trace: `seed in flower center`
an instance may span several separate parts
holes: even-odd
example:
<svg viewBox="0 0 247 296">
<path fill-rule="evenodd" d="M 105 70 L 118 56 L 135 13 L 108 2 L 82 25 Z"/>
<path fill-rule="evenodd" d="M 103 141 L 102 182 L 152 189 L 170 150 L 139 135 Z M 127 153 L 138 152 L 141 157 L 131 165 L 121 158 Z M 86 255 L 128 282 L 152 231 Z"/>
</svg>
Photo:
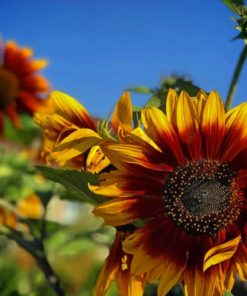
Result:
<svg viewBox="0 0 247 296">
<path fill-rule="evenodd" d="M 181 201 L 185 208 L 192 214 L 196 216 L 201 216 L 209 214 L 215 210 L 219 210 L 222 206 L 226 206 L 230 197 L 231 193 L 229 189 L 226 185 L 220 183 L 214 180 L 209 180 L 197 179 L 191 186 L 187 191 L 181 198 Z"/>
<path fill-rule="evenodd" d="M 14 101 L 17 95 L 18 91 L 18 81 L 16 76 L 12 72 L 2 68 L 0 67 L 0 110 L 4 110 L 10 103 Z"/>
<path fill-rule="evenodd" d="M 197 235 L 214 234 L 226 226 L 237 218 L 239 214 L 239 209 L 241 202 L 238 196 L 238 189 L 234 178 L 235 174 L 228 164 L 221 164 L 217 161 L 205 160 L 192 162 L 177 168 L 167 176 L 164 188 L 164 197 L 165 207 L 167 214 L 175 224 L 190 233 Z"/>
</svg>

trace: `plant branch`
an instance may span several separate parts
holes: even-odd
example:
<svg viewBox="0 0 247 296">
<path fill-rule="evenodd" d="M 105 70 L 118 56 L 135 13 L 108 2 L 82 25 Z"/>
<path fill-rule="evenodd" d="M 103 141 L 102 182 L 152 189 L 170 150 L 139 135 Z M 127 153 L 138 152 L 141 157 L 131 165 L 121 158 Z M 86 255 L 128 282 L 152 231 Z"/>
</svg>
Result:
<svg viewBox="0 0 247 296">
<path fill-rule="evenodd" d="M 245 45 L 241 53 L 235 69 L 229 89 L 227 97 L 225 104 L 225 107 L 226 111 L 229 109 L 233 101 L 234 96 L 236 91 L 237 86 L 239 77 L 245 61 L 247 56 L 247 45 Z"/>
<path fill-rule="evenodd" d="M 31 254 L 35 259 L 37 263 L 37 264 L 42 271 L 45 277 L 49 284 L 56 294 L 58 296 L 64 296 L 65 294 L 61 287 L 60 282 L 58 278 L 54 272 L 50 264 L 47 259 L 43 241 L 44 236 L 42 235 L 41 239 L 37 240 L 34 236 L 32 241 L 28 241 L 21 236 L 18 232 L 12 229 L 10 233 L 4 233 L 0 232 L 0 234 L 7 236 L 8 238 L 13 240 L 16 241 L 19 246 L 23 248 Z"/>
</svg>

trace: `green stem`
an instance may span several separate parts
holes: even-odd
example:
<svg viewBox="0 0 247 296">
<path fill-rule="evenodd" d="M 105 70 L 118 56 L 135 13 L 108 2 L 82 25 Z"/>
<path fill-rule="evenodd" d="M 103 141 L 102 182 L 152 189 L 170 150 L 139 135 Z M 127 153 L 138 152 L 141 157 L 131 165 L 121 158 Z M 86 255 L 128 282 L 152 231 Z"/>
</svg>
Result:
<svg viewBox="0 0 247 296">
<path fill-rule="evenodd" d="M 56 276 L 47 259 L 43 248 L 43 243 L 41 247 L 42 251 L 42 255 L 44 256 L 40 256 L 38 260 L 36 259 L 38 265 L 43 272 L 49 284 L 56 293 L 56 295 L 60 296 L 64 296 L 65 295 L 64 292 L 61 287 L 60 284 L 58 277 Z"/>
<path fill-rule="evenodd" d="M 247 56 L 247 45 L 245 45 L 242 51 L 236 66 L 229 89 L 227 97 L 225 104 L 225 107 L 226 111 L 229 109 L 233 101 L 234 96 L 236 91 L 238 80 L 242 69 Z"/>
</svg>

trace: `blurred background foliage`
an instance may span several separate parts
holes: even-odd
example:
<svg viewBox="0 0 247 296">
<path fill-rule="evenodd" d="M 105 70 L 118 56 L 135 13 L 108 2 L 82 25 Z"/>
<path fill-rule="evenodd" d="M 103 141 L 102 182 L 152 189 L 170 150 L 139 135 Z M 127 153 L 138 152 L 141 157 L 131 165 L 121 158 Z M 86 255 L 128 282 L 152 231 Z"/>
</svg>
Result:
<svg viewBox="0 0 247 296">
<path fill-rule="evenodd" d="M 24 123 L 21 130 L 16 131 L 6 119 L 5 123 L 5 138 L 1 140 L 0 151 L 0 198 L 4 209 L 17 211 L 19 202 L 34 193 L 39 196 L 46 212 L 45 246 L 48 259 L 55 271 L 61 279 L 67 295 L 78 295 L 87 296 L 91 295 L 98 275 L 113 239 L 114 233 L 113 229 L 109 227 L 102 227 L 102 221 L 94 216 L 91 212 L 93 207 L 79 201 L 78 195 L 73 195 L 58 184 L 48 180 L 35 168 L 35 164 L 39 163 L 37 147 L 41 144 L 40 131 L 32 122 L 32 118 L 25 115 L 21 119 Z M 1 235 L 0 240 L 0 294 L 4 296 L 11 295 L 28 295 L 32 296 L 55 295 L 37 266 L 35 259 L 15 242 Z M 35 237 L 39 235 L 42 219 L 34 219 L 30 217 L 23 217 L 20 222 L 28 227 L 15 226 L 15 231 L 22 234 L 31 230 Z M 116 287 L 113 286 L 108 295 L 116 295 Z M 7 229 L 3 224 L 0 229 L 2 234 Z M 27 234 L 22 237 L 28 241 Z M 75 197 L 78 201 L 71 201 Z M 65 200 L 67 197 L 70 201 Z"/>
</svg>

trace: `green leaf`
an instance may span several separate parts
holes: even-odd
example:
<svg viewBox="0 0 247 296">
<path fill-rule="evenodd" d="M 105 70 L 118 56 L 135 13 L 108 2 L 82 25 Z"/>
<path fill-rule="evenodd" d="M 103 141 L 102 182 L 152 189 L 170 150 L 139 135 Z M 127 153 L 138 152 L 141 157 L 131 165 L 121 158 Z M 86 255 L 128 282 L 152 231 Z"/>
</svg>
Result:
<svg viewBox="0 0 247 296">
<path fill-rule="evenodd" d="M 235 296 L 229 291 L 224 291 L 224 292 L 223 296 Z"/>
<path fill-rule="evenodd" d="M 134 111 L 133 114 L 133 123 L 135 128 L 139 126 L 140 125 L 141 115 L 141 111 Z"/>
<path fill-rule="evenodd" d="M 133 86 L 135 87 L 131 87 L 125 90 L 135 93 L 140 94 L 154 94 L 155 92 L 156 91 L 152 89 L 144 86 Z"/>
<path fill-rule="evenodd" d="M 239 10 L 238 8 L 242 6 L 244 6 L 244 1 L 242 0 L 222 0 L 222 1 L 230 10 L 239 15 Z"/>
<path fill-rule="evenodd" d="M 184 90 L 189 93 L 190 96 L 196 96 L 196 95 L 200 88 L 194 84 L 193 83 L 192 81 L 185 77 L 181 76 L 172 75 L 169 77 L 165 77 L 162 79 L 161 86 L 161 90 L 166 91 L 168 91 L 170 87 L 171 88 L 172 88 L 179 92 L 179 91 Z M 164 95 L 164 93 L 159 93 L 159 97 L 161 95 Z"/>
<path fill-rule="evenodd" d="M 53 181 L 61 184 L 68 190 L 77 196 L 79 201 L 85 201 L 92 204 L 97 204 L 106 201 L 105 197 L 95 194 L 90 191 L 88 187 L 88 183 L 94 185 L 98 185 L 98 175 L 85 172 L 81 172 L 73 170 L 64 169 L 60 169 L 48 167 L 40 166 L 36 166 L 38 170 L 42 172 L 45 177 Z"/>
<path fill-rule="evenodd" d="M 20 114 L 19 116 L 21 123 L 21 128 L 17 129 L 14 127 L 12 123 L 8 117 L 4 117 L 4 138 L 9 140 L 27 145 L 31 145 L 30 144 L 34 139 L 38 137 L 40 138 L 41 136 L 41 131 L 37 125 L 36 126 L 31 116 L 27 114 Z"/>
<path fill-rule="evenodd" d="M 164 102 L 164 97 L 162 98 L 158 96 L 154 95 L 156 96 L 153 96 L 149 99 L 145 105 L 146 108 L 152 107 L 156 107 L 159 108 Z"/>
</svg>

